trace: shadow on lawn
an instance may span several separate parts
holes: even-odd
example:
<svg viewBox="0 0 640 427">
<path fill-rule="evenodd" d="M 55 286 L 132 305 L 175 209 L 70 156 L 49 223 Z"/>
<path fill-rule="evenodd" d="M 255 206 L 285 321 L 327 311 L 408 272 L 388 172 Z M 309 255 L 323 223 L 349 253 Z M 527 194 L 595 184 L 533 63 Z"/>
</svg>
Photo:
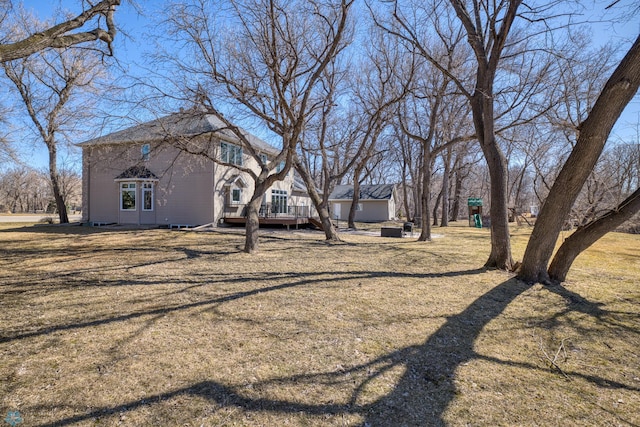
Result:
<svg viewBox="0 0 640 427">
<path fill-rule="evenodd" d="M 456 394 L 455 373 L 459 366 L 474 359 L 482 359 L 505 365 L 515 364 L 523 368 L 536 370 L 541 369 L 533 364 L 522 364 L 476 354 L 473 346 L 484 327 L 503 312 L 510 303 L 531 286 L 514 279 L 510 279 L 500 284 L 478 298 L 459 314 L 449 317 L 446 322 L 421 345 L 411 346 L 394 351 L 366 363 L 330 372 L 313 373 L 272 379 L 252 384 L 256 388 L 272 386 L 288 386 L 309 383 L 353 383 L 354 376 L 364 378 L 354 389 L 348 402 L 336 403 L 312 404 L 293 400 L 281 400 L 252 397 L 243 392 L 243 388 L 211 381 L 203 381 L 190 386 L 111 407 L 105 407 L 40 426 L 65 426 L 88 420 L 114 416 L 181 396 L 189 396 L 207 399 L 218 407 L 234 407 L 243 411 L 336 416 L 343 414 L 359 415 L 364 419 L 363 426 L 413 425 L 430 426 L 446 426 L 443 415 Z M 372 403 L 362 403 L 361 395 L 369 384 L 392 369 L 404 366 L 404 373 L 391 392 Z M 640 391 L 635 387 L 598 377 L 569 372 L 570 376 L 583 379 L 606 388 Z M 253 294 L 300 285 L 309 281 L 304 280 L 295 284 L 287 284 L 240 293 L 221 298 L 225 300 L 240 298 Z M 583 298 L 576 294 L 557 289 L 553 291 L 574 299 Z M 582 299 L 580 304 L 594 304 Z M 474 272 L 459 272 L 460 276 Z"/>
<path fill-rule="evenodd" d="M 456 395 L 455 375 L 458 368 L 468 361 L 478 359 L 535 370 L 541 369 L 534 365 L 517 363 L 475 353 L 474 345 L 484 327 L 503 312 L 517 297 L 531 287 L 515 279 L 510 279 L 498 285 L 472 302 L 466 309 L 448 318 L 444 324 L 421 344 L 398 349 L 365 363 L 329 372 L 312 373 L 272 379 L 252 384 L 255 388 L 299 385 L 304 383 L 353 384 L 353 378 L 358 380 L 347 402 L 305 403 L 296 399 L 282 400 L 255 397 L 247 394 L 244 387 L 219 383 L 214 381 L 202 381 L 189 386 L 118 405 L 99 408 L 40 426 L 64 426 L 146 407 L 180 396 L 194 396 L 206 399 L 219 407 L 233 407 L 243 411 L 336 416 L 353 414 L 363 417 L 365 426 L 410 425 L 445 426 L 444 414 Z M 154 317 L 150 322 L 167 313 L 196 308 L 210 309 L 227 302 L 255 295 L 297 287 L 349 279 L 381 277 L 409 277 L 413 279 L 461 276 L 472 282 L 474 275 L 482 273 L 483 269 L 420 274 L 378 271 L 362 272 L 320 272 L 296 274 L 264 273 L 264 279 L 278 279 L 280 283 L 239 292 L 228 293 L 186 304 L 179 304 L 82 321 L 55 325 L 40 329 L 10 333 L 0 337 L 0 344 L 57 332 L 122 322 L 143 317 Z M 564 298 L 568 305 L 554 319 L 576 310 L 602 320 L 610 313 L 598 305 L 561 286 L 545 288 Z M 403 368 L 403 374 L 389 393 L 375 401 L 364 403 L 363 393 L 372 382 L 398 367 Z M 581 378 L 604 388 L 640 391 L 632 386 L 603 378 L 572 372 L 564 372 L 572 377 Z M 172 256 L 162 262 L 224 254 L 196 250 L 184 247 L 175 247 L 168 250 L 179 257 Z M 230 283 L 247 279 L 216 274 L 217 279 L 202 278 L 202 282 L 211 285 L 217 282 Z M 131 285 L 131 280 L 106 281 L 99 286 L 112 286 Z"/>
<path fill-rule="evenodd" d="M 231 293 L 217 297 L 200 300 L 192 303 L 161 307 L 150 310 L 145 310 L 80 322 L 54 325 L 50 325 L 45 328 L 24 332 L 12 333 L 4 330 L 5 335 L 0 335 L 0 344 L 49 334 L 61 331 L 73 330 L 127 321 L 143 317 L 161 315 L 200 307 L 205 308 L 212 308 L 220 304 L 264 293 L 320 283 L 339 282 L 346 279 L 362 279 L 388 277 L 430 278 L 462 276 L 483 273 L 485 269 L 477 269 L 457 272 L 433 273 L 418 274 L 382 272 L 377 271 L 360 273 L 342 272 L 286 273 L 264 273 L 262 279 L 277 280 L 296 279 L 291 282 L 286 282 L 270 286 L 256 288 L 245 291 Z M 247 277 L 239 277 L 235 275 L 224 275 L 216 280 L 203 279 L 204 284 L 190 285 L 188 289 L 204 286 L 214 285 L 218 282 L 227 284 L 236 282 L 243 283 L 247 281 Z M 137 284 L 152 285 L 147 282 L 139 283 L 130 279 L 116 280 L 102 282 L 99 286 L 128 286 Z M 184 288 L 176 292 L 184 292 Z"/>
</svg>

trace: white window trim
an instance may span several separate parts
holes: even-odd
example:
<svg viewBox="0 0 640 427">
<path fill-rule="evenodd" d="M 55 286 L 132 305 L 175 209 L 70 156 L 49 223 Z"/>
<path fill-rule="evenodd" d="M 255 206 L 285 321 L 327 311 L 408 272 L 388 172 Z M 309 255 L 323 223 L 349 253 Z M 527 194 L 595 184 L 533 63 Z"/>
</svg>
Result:
<svg viewBox="0 0 640 427">
<path fill-rule="evenodd" d="M 129 212 L 133 212 L 137 210 L 137 187 L 136 182 L 128 181 L 120 182 L 119 187 L 120 191 L 119 192 L 119 203 L 121 211 Z M 133 208 L 124 209 L 123 204 L 123 193 L 126 192 L 133 192 Z M 122 186 L 127 185 L 126 189 Z M 133 188 L 130 186 L 133 185 Z"/>
<path fill-rule="evenodd" d="M 237 205 L 242 203 L 242 188 L 238 187 L 231 187 L 230 190 L 230 203 L 233 205 Z M 238 190 L 238 196 L 239 194 L 238 200 L 234 200 L 234 192 Z"/>
<path fill-rule="evenodd" d="M 141 193 L 142 197 L 141 196 L 142 202 L 142 211 L 149 212 L 154 211 L 155 197 L 155 186 L 153 182 L 143 182 L 142 185 L 142 189 Z M 146 202 L 145 193 L 151 192 L 151 206 L 149 209 L 145 208 L 145 200 Z M 151 187 L 146 187 L 144 186 L 148 185 Z"/>
<path fill-rule="evenodd" d="M 220 142 L 220 158 L 222 162 L 232 164 L 238 166 L 243 166 L 243 160 L 244 155 L 242 147 L 237 145 L 225 142 Z"/>
<path fill-rule="evenodd" d="M 279 209 L 278 213 L 287 213 L 288 207 L 290 200 L 290 198 L 287 190 L 275 189 L 271 189 L 271 196 L 272 210 L 276 202 L 278 205 Z M 278 202 L 274 201 L 274 198 L 279 201 Z M 285 212 L 281 212 L 282 209 Z"/>
</svg>

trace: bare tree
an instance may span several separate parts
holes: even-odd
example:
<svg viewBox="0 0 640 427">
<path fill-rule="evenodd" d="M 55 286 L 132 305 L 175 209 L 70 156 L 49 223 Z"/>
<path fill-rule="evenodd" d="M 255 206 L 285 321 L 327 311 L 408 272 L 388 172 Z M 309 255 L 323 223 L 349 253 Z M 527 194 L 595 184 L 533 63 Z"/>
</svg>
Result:
<svg viewBox="0 0 640 427">
<path fill-rule="evenodd" d="M 50 184 L 47 173 L 25 166 L 16 166 L 0 173 L 0 212 L 10 212 L 14 213 L 33 212 L 44 212 L 52 199 L 50 188 Z"/>
<path fill-rule="evenodd" d="M 11 163 L 16 161 L 17 159 L 15 151 L 10 142 L 10 132 L 8 128 L 6 118 L 9 115 L 10 109 L 5 107 L 0 103 L 0 165 L 7 163 Z M 0 97 L 2 94 L 0 91 Z"/>
<path fill-rule="evenodd" d="M 351 175 L 354 188 L 352 201 L 348 216 L 348 227 L 355 228 L 355 217 L 360 195 L 360 184 L 369 177 L 376 164 L 380 163 L 383 157 L 381 153 L 389 150 L 380 146 L 381 138 L 386 129 L 389 129 L 393 122 L 393 116 L 397 110 L 396 105 L 408 95 L 415 70 L 415 58 L 409 58 L 391 44 L 385 34 L 376 31 L 377 43 L 370 47 L 367 63 L 359 67 L 352 85 L 353 89 L 353 102 L 356 106 L 355 114 L 362 119 L 360 123 L 360 131 L 355 133 L 356 137 L 359 141 L 358 148 L 351 166 L 353 167 Z"/>
<path fill-rule="evenodd" d="M 114 21 L 114 13 L 121 0 L 103 0 L 96 3 L 92 2 L 82 2 L 83 6 L 89 6 L 75 17 L 69 17 L 59 23 L 43 29 L 39 29 L 23 36 L 14 36 L 3 40 L 0 44 L 0 63 L 14 60 L 26 57 L 49 48 L 66 48 L 88 42 L 97 41 L 103 41 L 108 49 L 102 53 L 112 55 L 112 43 L 116 34 L 116 29 Z M 0 4 L 0 24 L 6 26 L 9 20 L 8 14 L 12 5 L 11 0 L 3 0 Z M 75 31 L 91 24 L 96 25 L 93 29 L 82 31 Z"/>
<path fill-rule="evenodd" d="M 430 210 L 431 190 L 431 180 L 433 172 L 433 166 L 437 157 L 440 153 L 458 143 L 474 137 L 473 135 L 462 135 L 458 133 L 468 131 L 464 126 L 465 120 L 460 118 L 461 109 L 457 108 L 460 104 L 456 102 L 457 94 L 451 91 L 453 83 L 447 74 L 426 71 L 433 67 L 428 61 L 422 73 L 423 78 L 416 78 L 409 95 L 405 97 L 397 115 L 397 121 L 401 130 L 408 138 L 418 142 L 421 150 L 421 170 L 420 175 L 422 179 L 420 196 L 421 212 L 421 232 L 418 241 L 427 241 L 431 239 L 431 214 Z M 446 54 L 446 58 L 442 60 L 450 72 L 462 65 L 454 55 Z M 454 50 L 459 39 L 449 46 L 448 52 Z M 457 120 L 459 125 L 454 127 L 449 124 L 453 120 Z"/>
<path fill-rule="evenodd" d="M 472 113 L 476 135 L 487 163 L 491 181 L 491 252 L 485 266 L 510 270 L 513 265 L 508 226 L 507 162 L 496 135 L 503 129 L 531 120 L 530 116 L 540 113 L 531 109 L 532 101 L 538 93 L 546 71 L 546 65 L 533 54 L 526 57 L 523 53 L 534 52 L 532 39 L 520 29 L 511 33 L 522 0 L 512 0 L 501 2 L 465 2 L 458 0 L 447 2 L 424 2 L 407 5 L 398 1 L 391 2 L 391 22 L 386 24 L 378 19 L 379 24 L 409 46 L 453 82 L 461 94 L 468 100 Z M 466 70 L 462 77 L 453 70 L 448 69 L 441 53 L 442 47 L 454 46 L 451 41 L 459 39 L 460 31 L 467 37 L 467 46 L 474 58 L 475 75 L 473 88 L 466 79 Z M 532 22 L 541 21 L 540 9 L 528 8 L 523 14 Z M 426 42 L 436 40 L 440 45 Z M 507 76 L 519 75 L 514 80 Z M 432 24 L 428 29 L 425 22 Z M 499 74 L 506 78 L 498 79 Z"/>
<path fill-rule="evenodd" d="M 340 237 L 330 217 L 329 202 L 329 195 L 336 182 L 344 176 L 345 170 L 342 165 L 348 162 L 348 157 L 340 154 L 341 150 L 345 145 L 350 146 L 352 131 L 349 120 L 345 131 L 338 130 L 336 124 L 337 117 L 335 113 L 337 105 L 335 100 L 342 73 L 336 72 L 336 63 L 332 61 L 327 72 L 323 76 L 324 95 L 321 103 L 322 107 L 311 117 L 300 141 L 294 160 L 295 169 L 302 179 L 313 204 L 319 217 L 327 241 L 339 241 Z M 312 164 L 318 167 L 318 173 L 314 174 L 312 170 Z M 320 192 L 316 184 L 320 184 Z"/>
<path fill-rule="evenodd" d="M 576 144 L 555 181 L 543 206 L 527 246 L 518 277 L 529 282 L 540 282 L 547 283 L 551 280 L 547 267 L 563 223 L 596 163 L 613 127 L 623 110 L 635 95 L 640 87 L 640 35 L 633 44 L 605 85 L 587 117 L 578 127 L 579 134 Z M 603 222 L 603 230 L 610 230 L 616 222 Z M 557 264 L 565 264 L 559 257 Z M 557 280 L 563 275 L 558 274 Z M 583 238 L 587 240 L 587 233 Z"/>
<path fill-rule="evenodd" d="M 577 256 L 607 233 L 615 229 L 634 215 L 640 211 L 640 186 L 627 198 L 617 206 L 604 214 L 580 227 L 570 236 L 565 240 L 556 253 L 548 269 L 548 275 L 550 279 L 556 282 L 563 282 L 573 262 Z"/>
<path fill-rule="evenodd" d="M 420 216 L 420 197 L 417 195 L 421 193 L 419 188 L 422 181 L 420 173 L 423 169 L 421 166 L 420 145 L 400 130 L 398 123 L 394 127 L 393 135 L 395 142 L 393 149 L 400 167 L 401 187 L 404 211 L 408 221 L 414 222 L 417 216 Z"/>
<path fill-rule="evenodd" d="M 99 58 L 92 52 L 53 49 L 29 57 L 2 63 L 5 74 L 13 84 L 39 139 L 45 144 L 48 154 L 49 175 L 53 193 L 61 224 L 69 221 L 58 169 L 58 158 L 60 145 L 64 140 L 65 134 L 72 131 L 86 117 L 85 113 L 89 110 L 88 98 L 83 96 L 95 89 L 94 85 L 103 72 Z M 42 25 L 32 20 L 29 28 L 37 28 Z M 78 96 L 82 96 L 82 102 L 75 100 Z"/>
<path fill-rule="evenodd" d="M 336 183 L 342 179 L 346 171 L 345 165 L 349 163 L 351 159 L 348 155 L 353 139 L 353 129 L 352 116 L 343 117 L 341 122 L 342 126 L 338 126 L 336 122 L 338 118 L 334 113 L 335 105 L 332 97 L 334 85 L 327 85 L 328 91 L 322 112 L 318 114 L 304 133 L 304 137 L 300 142 L 294 165 L 305 185 L 308 193 L 318 213 L 326 239 L 334 241 L 340 240 L 339 236 L 330 216 L 329 196 Z"/>
<path fill-rule="evenodd" d="M 281 149 L 270 164 L 265 164 L 257 151 L 253 149 L 240 129 L 227 121 L 230 128 L 261 167 L 258 174 L 247 171 L 254 181 L 254 192 L 247 207 L 245 251 L 250 253 L 258 250 L 259 210 L 264 194 L 273 183 L 284 178 L 293 165 L 297 147 L 309 120 L 323 104 L 318 96 L 323 74 L 328 66 L 345 47 L 348 12 L 354 0 L 343 0 L 333 5 L 318 1 L 298 1 L 260 0 L 223 2 L 203 0 L 195 0 L 189 3 L 177 3 L 169 9 L 168 21 L 171 33 L 185 43 L 190 56 L 175 58 L 178 71 L 185 77 L 187 92 L 192 94 L 205 90 L 212 103 L 207 107 L 217 112 L 214 105 L 218 102 L 260 122 L 281 139 Z M 216 21 L 216 12 L 225 15 Z M 283 163 L 282 169 L 271 167 Z M 226 120 L 223 115 L 217 114 L 222 120 Z"/>
</svg>

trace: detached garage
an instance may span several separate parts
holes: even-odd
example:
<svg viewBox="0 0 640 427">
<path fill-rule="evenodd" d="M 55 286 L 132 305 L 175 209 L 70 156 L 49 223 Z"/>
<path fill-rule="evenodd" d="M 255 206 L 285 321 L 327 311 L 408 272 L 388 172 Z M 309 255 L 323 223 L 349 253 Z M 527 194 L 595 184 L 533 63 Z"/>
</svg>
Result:
<svg viewBox="0 0 640 427">
<path fill-rule="evenodd" d="M 388 221 L 396 218 L 396 193 L 394 184 L 380 184 L 376 185 L 361 185 L 360 187 L 358 204 L 356 208 L 356 212 L 355 221 L 368 222 Z M 338 185 L 330 195 L 329 200 L 332 211 L 332 218 L 336 218 L 342 220 L 347 220 L 351 206 L 353 202 L 354 189 L 353 185 Z"/>
</svg>

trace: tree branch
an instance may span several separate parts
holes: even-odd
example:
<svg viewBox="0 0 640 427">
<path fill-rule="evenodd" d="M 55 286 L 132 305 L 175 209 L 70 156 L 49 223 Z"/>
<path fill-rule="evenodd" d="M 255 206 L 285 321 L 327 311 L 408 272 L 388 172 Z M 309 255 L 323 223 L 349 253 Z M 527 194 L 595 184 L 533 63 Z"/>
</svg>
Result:
<svg viewBox="0 0 640 427">
<path fill-rule="evenodd" d="M 33 34 L 22 40 L 6 44 L 0 44 L 0 63 L 26 57 L 48 48 L 66 48 L 81 43 L 99 40 L 106 43 L 111 56 L 112 52 L 111 42 L 113 42 L 116 32 L 113 16 L 116 7 L 120 5 L 121 0 L 103 0 L 74 18 L 56 25 L 44 31 Z M 69 34 L 70 31 L 80 28 L 95 17 L 105 17 L 107 29 L 105 30 L 99 27 L 89 31 Z"/>
</svg>

